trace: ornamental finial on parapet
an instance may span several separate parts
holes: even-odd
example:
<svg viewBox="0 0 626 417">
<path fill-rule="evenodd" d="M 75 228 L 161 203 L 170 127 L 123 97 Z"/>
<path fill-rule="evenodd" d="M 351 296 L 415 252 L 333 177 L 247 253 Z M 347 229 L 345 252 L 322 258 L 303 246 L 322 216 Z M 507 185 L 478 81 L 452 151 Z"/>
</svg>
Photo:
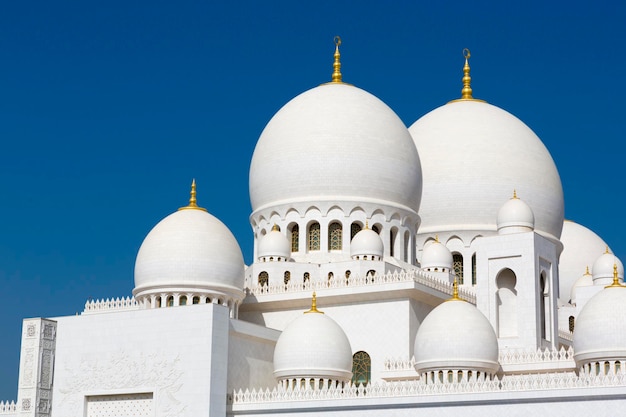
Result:
<svg viewBox="0 0 626 417">
<path fill-rule="evenodd" d="M 334 36 L 334 42 L 336 47 L 334 55 L 334 58 L 332 80 L 333 83 L 342 83 L 342 75 L 340 69 L 341 68 L 340 57 L 339 47 L 341 44 L 341 38 L 338 36 Z"/>
</svg>

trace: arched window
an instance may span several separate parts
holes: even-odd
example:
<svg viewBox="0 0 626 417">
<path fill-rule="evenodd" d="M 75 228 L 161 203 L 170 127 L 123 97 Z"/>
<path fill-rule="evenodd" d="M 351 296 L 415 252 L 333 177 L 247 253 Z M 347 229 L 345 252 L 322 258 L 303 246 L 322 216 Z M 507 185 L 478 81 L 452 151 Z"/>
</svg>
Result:
<svg viewBox="0 0 626 417">
<path fill-rule="evenodd" d="M 370 355 L 363 351 L 359 351 L 353 355 L 352 374 L 353 372 L 352 381 L 352 385 L 368 385 L 371 379 L 371 360 Z"/>
<path fill-rule="evenodd" d="M 309 225 L 308 236 L 308 250 L 312 251 L 316 250 L 320 250 L 320 224 L 316 222 Z"/>
<path fill-rule="evenodd" d="M 166 303 L 166 306 L 169 307 L 173 306 L 174 304 L 174 297 L 172 296 L 168 296 Z"/>
<path fill-rule="evenodd" d="M 291 228 L 291 251 L 294 252 L 298 252 L 299 250 L 299 226 L 295 223 Z"/>
<path fill-rule="evenodd" d="M 181 305 L 182 306 L 187 304 L 187 297 L 184 295 L 180 297 L 179 301 L 179 305 Z"/>
<path fill-rule="evenodd" d="M 333 280 L 334 276 L 333 272 L 329 272 L 328 275 L 328 282 L 329 286 L 332 280 Z"/>
<path fill-rule="evenodd" d="M 497 294 L 497 308 L 496 312 L 497 318 L 497 333 L 499 338 L 508 337 L 515 337 L 518 335 L 517 312 L 517 292 L 515 288 L 517 279 L 515 273 L 510 269 L 506 268 L 499 272 L 496 278 Z"/>
<path fill-rule="evenodd" d="M 550 342 L 551 330 L 550 299 L 549 296 L 549 283 L 547 282 L 545 272 L 542 272 L 540 276 L 540 293 L 538 298 L 540 305 L 540 318 L 541 338 Z"/>
<path fill-rule="evenodd" d="M 575 324 L 575 320 L 574 316 L 569 316 L 569 330 L 572 334 L 574 331 Z"/>
<path fill-rule="evenodd" d="M 473 254 L 471 259 L 472 265 L 472 285 L 474 285 L 475 286 L 477 282 L 477 269 L 476 258 L 476 254 Z"/>
<path fill-rule="evenodd" d="M 390 256 L 395 256 L 396 250 L 395 252 L 395 247 L 397 238 L 397 234 L 398 230 L 395 227 L 391 229 L 390 234 Z"/>
<path fill-rule="evenodd" d="M 290 271 L 286 271 L 284 274 L 284 284 L 287 285 L 289 283 L 290 279 Z"/>
<path fill-rule="evenodd" d="M 339 222 L 334 222 L 329 225 L 328 246 L 329 250 L 342 250 L 342 226 Z"/>
<path fill-rule="evenodd" d="M 305 272 L 303 276 L 303 282 L 306 283 L 310 281 L 310 274 L 307 272 Z"/>
<path fill-rule="evenodd" d="M 410 235 L 408 231 L 405 231 L 404 235 L 403 248 L 403 259 L 405 262 L 409 262 L 409 245 Z"/>
<path fill-rule="evenodd" d="M 194 296 L 192 300 L 192 303 L 195 304 L 199 304 L 200 300 L 200 297 L 196 296 Z"/>
<path fill-rule="evenodd" d="M 461 286 L 463 283 L 463 257 L 461 254 L 457 253 L 453 253 L 453 269 L 456 276 L 458 280 L 458 282 Z"/>
<path fill-rule="evenodd" d="M 260 273 L 258 277 L 258 285 L 261 286 L 266 286 L 268 285 L 269 277 L 268 273 L 265 271 L 264 271 Z"/>
<path fill-rule="evenodd" d="M 155 303 L 156 307 L 159 308 L 161 307 L 162 303 L 161 297 L 157 297 Z"/>
<path fill-rule="evenodd" d="M 355 222 L 351 224 L 351 240 L 353 239 L 356 234 L 362 230 L 362 226 L 358 223 Z"/>
<path fill-rule="evenodd" d="M 380 234 L 381 229 L 380 225 L 376 225 L 378 224 L 374 225 L 373 225 L 371 229 L 378 234 Z"/>
</svg>

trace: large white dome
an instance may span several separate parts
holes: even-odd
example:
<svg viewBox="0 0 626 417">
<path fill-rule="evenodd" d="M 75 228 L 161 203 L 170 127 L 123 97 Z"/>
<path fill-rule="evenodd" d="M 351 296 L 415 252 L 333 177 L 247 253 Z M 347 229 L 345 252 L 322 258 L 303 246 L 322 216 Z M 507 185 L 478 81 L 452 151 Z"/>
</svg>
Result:
<svg viewBox="0 0 626 417">
<path fill-rule="evenodd" d="M 592 297 L 586 304 L 576 320 L 573 340 L 574 358 L 579 366 L 587 363 L 615 359 L 626 360 L 626 307 L 626 286 L 609 286 Z"/>
<path fill-rule="evenodd" d="M 284 380 L 303 378 L 325 378 L 346 383 L 352 376 L 352 350 L 348 339 L 341 327 L 333 320 L 313 307 L 311 311 L 307 312 L 288 325 L 279 337 L 274 350 L 274 375 L 279 381 Z"/>
<path fill-rule="evenodd" d="M 498 369 L 498 342 L 493 328 L 486 317 L 474 306 L 464 301 L 457 299 L 451 299 L 436 307 L 424 320 L 418 329 L 414 344 L 415 368 L 419 373 L 450 369 L 483 371 L 493 375 Z"/>
<path fill-rule="evenodd" d="M 184 209 L 169 215 L 156 225 L 145 238 L 139 250 L 135 265 L 135 287 L 133 294 L 169 288 L 210 289 L 223 292 L 243 298 L 244 274 L 244 263 L 241 250 L 233 235 L 225 225 L 212 215 L 201 209 Z"/>
<path fill-rule="evenodd" d="M 571 293 L 572 287 L 586 269 L 591 267 L 598 258 L 605 250 L 607 246 L 605 242 L 595 233 L 589 229 L 579 224 L 572 221 L 565 221 L 563 227 L 561 238 L 563 246 L 563 250 L 559 259 L 559 297 L 562 301 L 567 302 L 567 298 Z"/>
<path fill-rule="evenodd" d="M 329 83 L 317 87 L 303 93 L 293 99 L 275 114 L 260 136 L 253 155 L 250 170 L 250 197 L 253 211 L 285 203 L 332 201 L 351 201 L 381 203 L 414 211 L 418 211 L 422 190 L 420 159 L 406 127 L 394 112 L 376 97 L 356 87 L 341 83 Z"/>
<path fill-rule="evenodd" d="M 554 241 L 559 239 L 563 224 L 564 208 L 563 193 L 560 178 L 553 160 L 545 146 L 533 131 L 511 114 L 495 106 L 476 100 L 461 100 L 449 103 L 430 112 L 415 122 L 409 129 L 420 155 L 424 180 L 423 197 L 419 212 L 421 219 L 420 234 L 433 234 L 445 231 L 472 230 L 493 232 L 497 230 L 496 217 L 502 203 L 509 198 L 514 188 L 531 208 L 535 218 L 535 230 Z"/>
</svg>

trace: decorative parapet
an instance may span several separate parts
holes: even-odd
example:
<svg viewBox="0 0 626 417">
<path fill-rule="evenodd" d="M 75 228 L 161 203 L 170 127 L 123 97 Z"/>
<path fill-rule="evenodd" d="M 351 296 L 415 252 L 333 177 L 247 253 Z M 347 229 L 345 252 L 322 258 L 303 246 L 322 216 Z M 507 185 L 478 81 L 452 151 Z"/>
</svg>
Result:
<svg viewBox="0 0 626 417">
<path fill-rule="evenodd" d="M 544 349 L 530 350 L 508 349 L 499 351 L 499 362 L 505 374 L 528 373 L 528 372 L 541 373 L 573 371 L 577 368 L 573 357 L 574 353 L 572 347 L 564 348 L 562 346 L 560 350 L 546 348 Z"/>
<path fill-rule="evenodd" d="M 1 401 L 0 404 L 0 415 L 14 415 L 17 411 L 17 406 L 15 401 L 10 401 L 12 402 L 6 401 L 7 402 Z"/>
<path fill-rule="evenodd" d="M 287 388 L 278 387 L 271 389 L 247 390 L 240 390 L 228 395 L 228 403 L 232 405 L 260 403 L 324 400 L 377 398 L 470 393 L 522 391 L 545 390 L 556 390 L 576 388 L 583 389 L 595 389 L 599 387 L 626 386 L 626 374 L 622 373 L 584 377 L 579 377 L 573 372 L 560 372 L 525 375 L 516 375 L 506 376 L 501 379 L 435 383 L 426 383 L 420 380 L 412 381 L 397 381 L 376 383 L 365 387 L 361 386 L 334 387 L 319 389 L 314 389 L 307 386 L 303 387 Z"/>
<path fill-rule="evenodd" d="M 89 300 L 86 302 L 84 310 L 82 314 L 86 314 L 130 310 L 134 310 L 139 309 L 139 305 L 134 297 L 129 297 L 119 298 L 119 297 L 114 299 L 98 300 Z"/>
<path fill-rule="evenodd" d="M 386 381 L 415 380 L 419 378 L 414 366 L 416 362 L 414 358 L 409 359 L 395 358 L 389 358 L 384 361 L 384 368 L 381 374 L 381 378 Z"/>
<path fill-rule="evenodd" d="M 384 371 L 399 371 L 414 370 L 415 360 L 414 358 L 409 359 L 405 359 L 399 358 L 397 359 L 386 359 L 384 362 Z"/>
<path fill-rule="evenodd" d="M 255 286 L 247 288 L 248 294 L 257 296 L 301 292 L 308 292 L 331 288 L 341 288 L 366 286 L 405 282 L 414 282 L 429 288 L 451 295 L 453 291 L 453 285 L 448 281 L 428 274 L 420 270 L 416 269 L 407 271 L 395 271 L 382 274 L 369 274 L 365 276 L 354 274 L 347 278 L 342 278 L 336 277 L 326 281 L 309 281 L 302 283 L 291 282 L 287 285 Z M 459 289 L 459 297 L 473 304 L 477 303 L 475 291 L 471 288 L 461 286 Z"/>
<path fill-rule="evenodd" d="M 573 333 L 568 330 L 564 329 L 559 329 L 558 332 L 558 337 L 565 340 L 572 342 L 573 342 Z"/>
</svg>

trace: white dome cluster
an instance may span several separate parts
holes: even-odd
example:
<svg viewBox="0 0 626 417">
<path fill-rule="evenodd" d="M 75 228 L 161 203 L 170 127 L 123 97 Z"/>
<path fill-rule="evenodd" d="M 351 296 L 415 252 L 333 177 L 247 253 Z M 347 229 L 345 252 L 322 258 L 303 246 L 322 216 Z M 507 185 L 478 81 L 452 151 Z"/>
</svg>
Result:
<svg viewBox="0 0 626 417">
<path fill-rule="evenodd" d="M 274 352 L 274 377 L 285 387 L 299 387 L 303 384 L 320 388 L 332 386 L 349 382 L 352 376 L 352 351 L 350 343 L 345 333 L 337 323 L 316 308 L 316 299 L 314 293 L 312 308 L 287 326 L 283 331 L 276 344 Z"/>
<path fill-rule="evenodd" d="M 228 228 L 219 220 L 195 204 L 195 183 L 193 183 L 191 204 L 166 217 L 155 226 L 145 238 L 139 250 L 135 265 L 135 287 L 132 293 L 139 302 L 152 307 L 165 306 L 169 299 L 179 300 L 182 295 L 190 305 L 195 297 L 201 297 L 203 302 L 218 300 L 225 304 L 239 302 L 243 297 L 244 275 L 244 263 L 241 250 L 236 240 Z"/>
</svg>

